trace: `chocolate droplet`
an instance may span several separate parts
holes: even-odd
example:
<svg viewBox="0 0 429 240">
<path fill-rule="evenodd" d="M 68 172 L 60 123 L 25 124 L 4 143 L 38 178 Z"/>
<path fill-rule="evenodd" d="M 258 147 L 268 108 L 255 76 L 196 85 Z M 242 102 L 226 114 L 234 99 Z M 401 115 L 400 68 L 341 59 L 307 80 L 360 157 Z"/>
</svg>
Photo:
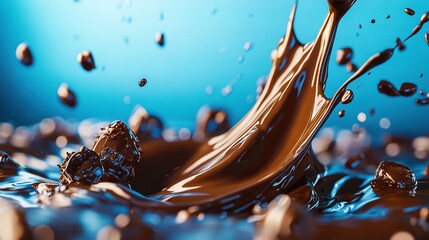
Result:
<svg viewBox="0 0 429 240">
<path fill-rule="evenodd" d="M 92 53 L 88 51 L 84 51 L 80 53 L 79 53 L 77 57 L 78 62 L 80 63 L 83 68 L 87 71 L 91 71 L 91 70 L 95 69 L 95 62 L 93 58 Z"/>
<path fill-rule="evenodd" d="M 61 101 L 62 102 L 68 106 L 71 107 L 75 107 L 77 104 L 77 98 L 74 92 L 68 88 L 68 85 L 63 83 L 64 84 L 61 84 L 57 91 L 57 94 Z"/>
<path fill-rule="evenodd" d="M 413 9 L 409 8 L 405 8 L 404 10 L 406 14 L 407 14 L 411 16 L 415 15 L 415 11 Z"/>
<path fill-rule="evenodd" d="M 138 84 L 140 87 L 144 87 L 147 83 L 147 79 L 143 78 L 139 80 Z"/>
<path fill-rule="evenodd" d="M 345 48 L 337 50 L 337 53 L 336 60 L 338 64 L 342 65 L 346 64 L 351 61 L 351 60 L 353 56 L 353 50 L 350 48 Z"/>
<path fill-rule="evenodd" d="M 352 102 L 353 98 L 354 98 L 354 94 L 352 90 L 346 90 L 343 95 L 341 101 L 343 104 L 347 104 L 351 102 Z"/>
<path fill-rule="evenodd" d="M 338 115 L 340 118 L 344 117 L 346 112 L 344 111 L 346 110 L 340 110 L 338 114 Z"/>
<path fill-rule="evenodd" d="M 16 49 L 16 58 L 24 65 L 28 66 L 32 65 L 33 61 L 33 57 L 31 52 L 27 44 L 23 43 L 20 43 Z"/>
<path fill-rule="evenodd" d="M 378 87 L 379 92 L 389 96 L 399 96 L 400 94 L 400 93 L 395 87 L 395 86 L 388 81 L 384 80 L 383 80 L 379 82 Z"/>
<path fill-rule="evenodd" d="M 399 91 L 402 96 L 410 96 L 414 95 L 417 91 L 417 85 L 413 83 L 406 82 L 402 84 Z"/>
<path fill-rule="evenodd" d="M 165 37 L 164 33 L 160 32 L 155 35 L 155 39 L 159 46 L 163 47 L 165 44 Z"/>
</svg>

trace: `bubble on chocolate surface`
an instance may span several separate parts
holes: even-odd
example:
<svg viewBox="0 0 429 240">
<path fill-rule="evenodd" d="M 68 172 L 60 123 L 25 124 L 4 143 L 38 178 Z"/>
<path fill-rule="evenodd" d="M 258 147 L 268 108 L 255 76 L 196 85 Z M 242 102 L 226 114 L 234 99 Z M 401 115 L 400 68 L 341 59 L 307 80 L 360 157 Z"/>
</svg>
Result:
<svg viewBox="0 0 429 240">
<path fill-rule="evenodd" d="M 374 178 L 371 182 L 371 186 L 374 192 L 375 192 L 379 195 L 394 193 L 401 191 L 412 192 L 416 188 L 417 184 L 415 176 L 413 172 L 407 167 L 401 164 L 394 162 L 388 162 L 383 161 L 379 165 L 376 171 L 376 174 Z"/>
<path fill-rule="evenodd" d="M 77 98 L 74 92 L 69 88 L 67 84 L 63 83 L 64 84 L 61 84 L 57 91 L 57 94 L 62 103 L 70 107 L 75 107 L 77 104 Z"/>
<path fill-rule="evenodd" d="M 77 60 L 85 71 L 90 71 L 96 68 L 95 62 L 92 53 L 89 51 L 85 50 L 78 54 L 77 59 Z"/>
<path fill-rule="evenodd" d="M 26 43 L 21 43 L 17 46 L 16 50 L 15 55 L 16 53 L 16 58 L 24 65 L 29 66 L 33 64 L 33 56 L 30 49 Z"/>
</svg>

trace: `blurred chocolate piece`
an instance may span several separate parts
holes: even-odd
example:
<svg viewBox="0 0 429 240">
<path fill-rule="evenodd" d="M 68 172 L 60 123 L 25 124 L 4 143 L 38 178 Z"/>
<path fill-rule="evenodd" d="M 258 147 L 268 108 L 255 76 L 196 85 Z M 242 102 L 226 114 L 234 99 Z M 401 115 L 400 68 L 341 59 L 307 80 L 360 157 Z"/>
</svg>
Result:
<svg viewBox="0 0 429 240">
<path fill-rule="evenodd" d="M 16 58 L 24 65 L 28 66 L 32 65 L 33 61 L 33 57 L 31 52 L 27 44 L 26 43 L 22 43 L 18 45 L 16 49 Z"/>
<path fill-rule="evenodd" d="M 206 106 L 199 109 L 197 114 L 196 129 L 193 138 L 196 140 L 201 140 L 219 135 L 229 130 L 230 126 L 227 113 L 220 109 L 212 109 Z"/>
<path fill-rule="evenodd" d="M 57 94 L 61 101 L 62 102 L 66 105 L 70 107 L 75 107 L 77 104 L 77 98 L 74 92 L 70 89 L 69 88 L 67 84 L 63 83 L 64 84 L 61 84 L 57 91 Z"/>
<path fill-rule="evenodd" d="M 145 78 L 143 78 L 139 80 L 138 84 L 140 87 L 144 87 L 147 83 L 147 79 Z"/>
<path fill-rule="evenodd" d="M 416 188 L 417 184 L 414 173 L 410 169 L 405 166 L 395 162 L 390 162 L 382 161 L 377 169 L 375 177 L 370 184 L 374 192 L 375 192 L 379 195 L 383 195 L 400 191 L 406 191 L 411 192 Z"/>
<path fill-rule="evenodd" d="M 353 50 L 350 48 L 344 48 L 337 50 L 336 60 L 338 64 L 343 65 L 344 65 L 350 62 L 353 56 Z"/>
<path fill-rule="evenodd" d="M 352 62 L 348 62 L 346 65 L 346 70 L 349 72 L 356 72 L 358 69 L 358 67 L 354 64 Z"/>
<path fill-rule="evenodd" d="M 143 142 L 150 139 L 161 139 L 163 130 L 164 129 L 162 121 L 158 117 L 149 115 L 145 108 L 139 105 L 138 104 L 135 108 L 128 121 L 131 131 L 136 135 L 139 140 Z"/>
<path fill-rule="evenodd" d="M 77 57 L 78 62 L 80 63 L 84 70 L 85 69 L 86 71 L 90 71 L 96 68 L 94 59 L 91 52 L 89 51 L 82 51 L 84 52 L 79 53 Z"/>
<path fill-rule="evenodd" d="M 165 37 L 164 33 L 160 32 L 159 32 L 155 35 L 155 39 L 159 46 L 163 47 L 165 44 Z"/>
</svg>

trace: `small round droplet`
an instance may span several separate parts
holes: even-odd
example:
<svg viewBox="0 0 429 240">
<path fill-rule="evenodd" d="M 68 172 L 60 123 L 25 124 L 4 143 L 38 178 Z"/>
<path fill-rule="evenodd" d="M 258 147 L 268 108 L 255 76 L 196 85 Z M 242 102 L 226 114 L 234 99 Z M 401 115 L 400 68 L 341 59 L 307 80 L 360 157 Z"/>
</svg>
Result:
<svg viewBox="0 0 429 240">
<path fill-rule="evenodd" d="M 371 22 L 373 24 L 377 21 L 374 19 L 372 19 Z"/>
<path fill-rule="evenodd" d="M 350 48 L 344 48 L 337 50 L 337 53 L 336 60 L 338 64 L 342 65 L 346 64 L 351 61 L 351 60 L 353 56 L 353 50 Z"/>
<path fill-rule="evenodd" d="M 159 46 L 163 47 L 165 44 L 165 37 L 164 33 L 160 32 L 159 32 L 155 35 L 155 39 Z"/>
<path fill-rule="evenodd" d="M 140 87 L 144 87 L 147 83 L 147 79 L 143 78 L 139 80 L 138 84 Z"/>
<path fill-rule="evenodd" d="M 344 111 L 346 110 L 340 110 L 338 114 L 338 115 L 340 118 L 344 117 L 346 112 Z"/>
<path fill-rule="evenodd" d="M 91 52 L 89 51 L 84 51 L 80 53 L 79 53 L 77 57 L 78 62 L 80 63 L 83 68 L 87 71 L 90 71 L 96 68 L 94 59 Z"/>
<path fill-rule="evenodd" d="M 404 10 L 406 14 L 407 14 L 411 16 L 415 15 L 415 11 L 413 9 L 409 8 L 405 8 Z"/>
<path fill-rule="evenodd" d="M 62 102 L 68 106 L 71 107 L 75 107 L 77 104 L 77 100 L 76 96 L 73 91 L 72 91 L 69 89 L 67 84 L 63 83 L 64 84 L 61 84 L 57 91 L 57 94 L 61 101 Z"/>
<path fill-rule="evenodd" d="M 32 65 L 33 61 L 33 57 L 31 52 L 27 44 L 23 43 L 22 43 L 18 45 L 16 49 L 16 58 L 24 65 L 28 66 Z"/>
<path fill-rule="evenodd" d="M 353 98 L 354 98 L 354 94 L 352 90 L 346 90 L 343 95 L 341 101 L 343 104 L 347 104 L 351 102 L 352 102 Z"/>
</svg>

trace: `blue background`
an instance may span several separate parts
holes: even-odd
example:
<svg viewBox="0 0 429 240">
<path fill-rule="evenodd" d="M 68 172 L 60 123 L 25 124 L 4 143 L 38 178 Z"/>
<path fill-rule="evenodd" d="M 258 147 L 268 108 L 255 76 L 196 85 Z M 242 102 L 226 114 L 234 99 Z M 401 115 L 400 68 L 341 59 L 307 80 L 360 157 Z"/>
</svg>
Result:
<svg viewBox="0 0 429 240">
<path fill-rule="evenodd" d="M 118 119 L 127 120 L 136 104 L 140 104 L 162 119 L 169 126 L 193 128 L 197 111 L 203 104 L 226 108 L 234 124 L 247 112 L 255 100 L 257 79 L 268 75 L 271 65 L 270 54 L 284 33 L 287 21 L 293 1 L 277 0 L 260 1 L 254 0 L 191 0 L 171 1 L 69 0 L 54 1 L 48 0 L 15 0 L 11 1 L 0 1 L 0 121 L 8 121 L 17 124 L 33 124 L 46 117 L 57 116 L 76 121 L 88 118 L 111 121 Z M 347 128 L 358 122 L 356 117 L 359 112 L 369 113 L 372 107 L 377 113 L 360 124 L 374 134 L 389 132 L 395 133 L 428 134 L 427 119 L 429 115 L 429 106 L 419 106 L 414 102 L 419 96 L 391 98 L 378 93 L 377 84 L 381 79 L 388 79 L 398 88 L 402 82 L 414 82 L 423 90 L 429 90 L 429 47 L 424 40 L 424 33 L 429 31 L 429 26 L 425 26 L 420 33 L 407 42 L 405 51 L 396 53 L 390 61 L 354 82 L 350 87 L 355 92 L 355 100 L 350 104 L 338 107 L 326 125 Z M 327 90 L 328 97 L 351 75 L 343 67 L 335 64 L 335 53 L 338 48 L 352 47 L 355 51 L 353 62 L 359 65 L 376 52 L 394 46 L 396 37 L 405 38 L 419 21 L 421 15 L 429 9 L 428 1 L 382 0 L 359 0 L 340 24 L 331 61 Z M 300 0 L 295 27 L 298 37 L 304 43 L 314 39 L 327 12 L 326 0 Z M 68 108 L 59 101 L 56 92 L 61 83 L 67 83 L 78 97 L 78 107 Z M 15 59 L 15 49 L 20 42 L 27 42 L 34 56 L 34 64 L 28 68 Z M 78 53 L 84 50 L 90 50 L 94 57 L 97 68 L 90 72 L 83 70 L 76 59 Z M 157 32 L 165 32 L 166 45 L 162 48 L 156 44 L 154 37 Z M 377 123 L 384 117 L 390 118 L 391 129 L 382 130 Z M 233 89 L 231 95 L 223 96 L 220 91 L 230 83 Z M 416 10 L 416 16 L 409 16 L 403 12 L 406 6 Z M 137 83 L 142 76 L 148 79 L 148 84 L 141 89 Z M 245 51 L 242 46 L 248 41 L 252 42 L 251 51 Z M 340 119 L 336 114 L 341 108 L 346 110 L 346 116 Z M 206 93 L 207 85 L 214 89 L 210 96 Z M 130 105 L 123 102 L 126 95 L 131 99 Z M 240 56 L 244 58 L 243 62 L 237 61 Z M 369 22 L 375 18 L 375 25 Z"/>
</svg>

